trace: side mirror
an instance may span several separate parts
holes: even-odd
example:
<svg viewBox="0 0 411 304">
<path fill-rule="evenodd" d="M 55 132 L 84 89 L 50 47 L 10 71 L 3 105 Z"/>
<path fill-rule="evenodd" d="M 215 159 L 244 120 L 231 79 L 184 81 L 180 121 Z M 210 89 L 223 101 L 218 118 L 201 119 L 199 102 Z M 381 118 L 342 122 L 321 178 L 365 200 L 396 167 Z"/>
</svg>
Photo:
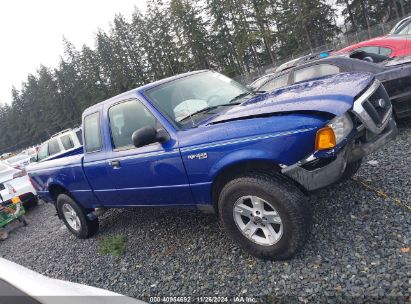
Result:
<svg viewBox="0 0 411 304">
<path fill-rule="evenodd" d="M 132 141 L 135 147 L 140 147 L 148 145 L 157 142 L 163 142 L 169 139 L 169 135 L 168 134 L 164 129 L 160 129 L 159 131 L 150 126 L 145 126 L 133 132 L 132 137 Z"/>
</svg>

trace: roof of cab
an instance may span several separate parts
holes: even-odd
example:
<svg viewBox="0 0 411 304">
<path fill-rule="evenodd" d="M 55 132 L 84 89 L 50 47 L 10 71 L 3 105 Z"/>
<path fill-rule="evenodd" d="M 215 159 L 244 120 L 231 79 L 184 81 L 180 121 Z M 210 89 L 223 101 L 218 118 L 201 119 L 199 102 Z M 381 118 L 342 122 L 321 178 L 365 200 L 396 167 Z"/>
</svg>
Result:
<svg viewBox="0 0 411 304">
<path fill-rule="evenodd" d="M 133 89 L 112 97 L 108 99 L 93 105 L 89 107 L 84 110 L 83 115 L 83 117 L 85 113 L 91 112 L 97 108 L 101 108 L 103 104 L 108 102 L 130 98 L 135 96 L 137 92 L 142 92 L 165 83 L 173 81 L 177 79 L 204 72 L 208 71 L 210 70 L 197 70 L 199 71 L 194 71 L 180 74 L 166 78 L 150 83 L 144 85 L 140 87 Z"/>
</svg>

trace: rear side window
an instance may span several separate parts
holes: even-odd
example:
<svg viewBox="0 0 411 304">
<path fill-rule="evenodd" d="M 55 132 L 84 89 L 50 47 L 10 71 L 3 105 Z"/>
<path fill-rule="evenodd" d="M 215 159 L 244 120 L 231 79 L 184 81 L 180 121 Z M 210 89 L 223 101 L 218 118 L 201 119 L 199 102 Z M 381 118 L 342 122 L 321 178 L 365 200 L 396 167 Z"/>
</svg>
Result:
<svg viewBox="0 0 411 304">
<path fill-rule="evenodd" d="M 260 90 L 267 91 L 271 91 L 278 88 L 286 86 L 288 82 L 288 74 L 287 74 L 280 76 L 271 80 L 265 84 L 260 88 Z"/>
<path fill-rule="evenodd" d="M 143 127 L 148 126 L 156 127 L 156 119 L 139 101 L 132 100 L 113 105 L 109 110 L 110 126 L 114 149 L 129 148 L 133 148 L 132 137 L 133 132 Z"/>
<path fill-rule="evenodd" d="M 311 79 L 329 75 L 338 74 L 341 70 L 336 66 L 329 64 L 319 64 L 312 66 L 296 70 L 294 73 L 294 82 L 298 82 Z"/>
<path fill-rule="evenodd" d="M 367 47 L 363 47 L 356 49 L 362 51 L 369 53 L 378 54 L 379 54 L 379 47 L 377 46 L 365 46 Z"/>
<path fill-rule="evenodd" d="M 356 50 L 364 51 L 365 52 L 374 54 L 387 56 L 391 54 L 392 50 L 391 49 L 387 47 L 373 46 L 365 46 L 367 47 L 362 47 Z"/>
<path fill-rule="evenodd" d="M 81 145 L 83 145 L 82 132 L 80 128 L 79 130 L 78 130 L 75 132 L 78 140 Z"/>
<path fill-rule="evenodd" d="M 65 150 L 67 150 L 73 148 L 74 146 L 73 142 L 69 134 L 62 136 L 60 139 L 63 146 Z"/>
<path fill-rule="evenodd" d="M 53 155 L 60 152 L 61 150 L 58 142 L 57 139 L 55 139 L 50 141 L 49 142 L 49 154 L 52 155 Z"/>
<path fill-rule="evenodd" d="M 85 146 L 85 151 L 89 153 L 92 152 L 100 151 L 101 149 L 100 123 L 100 121 L 99 123 L 100 117 L 99 112 L 96 112 L 85 117 L 84 120 L 84 124 Z"/>
<path fill-rule="evenodd" d="M 391 54 L 392 50 L 389 48 L 384 47 L 380 47 L 379 49 L 379 53 L 380 55 L 389 56 Z"/>
<path fill-rule="evenodd" d="M 44 143 L 46 144 L 42 144 L 39 149 L 38 154 L 38 159 L 39 161 L 46 158 L 48 155 L 48 143 Z"/>
</svg>

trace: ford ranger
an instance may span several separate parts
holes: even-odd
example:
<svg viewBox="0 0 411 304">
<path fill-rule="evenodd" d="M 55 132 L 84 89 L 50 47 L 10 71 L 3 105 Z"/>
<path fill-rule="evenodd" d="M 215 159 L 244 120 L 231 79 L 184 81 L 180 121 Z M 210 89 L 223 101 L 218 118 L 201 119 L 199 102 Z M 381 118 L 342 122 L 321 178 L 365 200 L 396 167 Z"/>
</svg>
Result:
<svg viewBox="0 0 411 304">
<path fill-rule="evenodd" d="M 255 92 L 216 72 L 207 70 L 187 73 L 148 84 L 92 106 L 84 111 L 82 118 L 84 152 L 31 165 L 26 169 L 40 197 L 55 204 L 58 215 L 73 234 L 80 238 L 88 238 L 97 232 L 99 225 L 96 208 L 151 207 L 190 207 L 218 214 L 228 234 L 240 247 L 257 257 L 276 260 L 290 258 L 302 247 L 308 236 L 310 224 L 310 210 L 305 194 L 351 176 L 357 171 L 364 156 L 382 147 L 397 134 L 397 128 L 392 116 L 392 106 L 383 85 L 369 73 L 344 73 L 320 78 L 269 92 Z"/>
</svg>

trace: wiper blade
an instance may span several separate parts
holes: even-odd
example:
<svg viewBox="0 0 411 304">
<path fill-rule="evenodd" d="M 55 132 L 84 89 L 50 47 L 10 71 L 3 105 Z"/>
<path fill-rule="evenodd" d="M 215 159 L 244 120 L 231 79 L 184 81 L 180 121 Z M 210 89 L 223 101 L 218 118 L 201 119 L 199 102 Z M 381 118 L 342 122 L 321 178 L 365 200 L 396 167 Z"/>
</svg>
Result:
<svg viewBox="0 0 411 304">
<path fill-rule="evenodd" d="M 245 92 L 238 95 L 231 99 L 229 102 L 229 103 L 233 104 L 231 103 L 237 100 L 252 94 L 254 93 L 250 91 L 251 92 Z"/>
<path fill-rule="evenodd" d="M 192 113 L 182 118 L 179 122 L 181 122 L 188 119 L 189 118 L 190 118 L 195 115 L 205 112 L 218 108 L 220 106 L 213 106 L 211 107 L 207 107 Z"/>
<path fill-rule="evenodd" d="M 211 110 L 221 107 L 227 106 L 231 106 L 241 104 L 239 103 L 230 103 L 226 104 L 223 104 L 215 106 L 207 107 L 190 114 L 182 118 L 179 122 L 183 122 L 183 121 L 188 119 L 198 114 L 210 111 Z"/>
</svg>

